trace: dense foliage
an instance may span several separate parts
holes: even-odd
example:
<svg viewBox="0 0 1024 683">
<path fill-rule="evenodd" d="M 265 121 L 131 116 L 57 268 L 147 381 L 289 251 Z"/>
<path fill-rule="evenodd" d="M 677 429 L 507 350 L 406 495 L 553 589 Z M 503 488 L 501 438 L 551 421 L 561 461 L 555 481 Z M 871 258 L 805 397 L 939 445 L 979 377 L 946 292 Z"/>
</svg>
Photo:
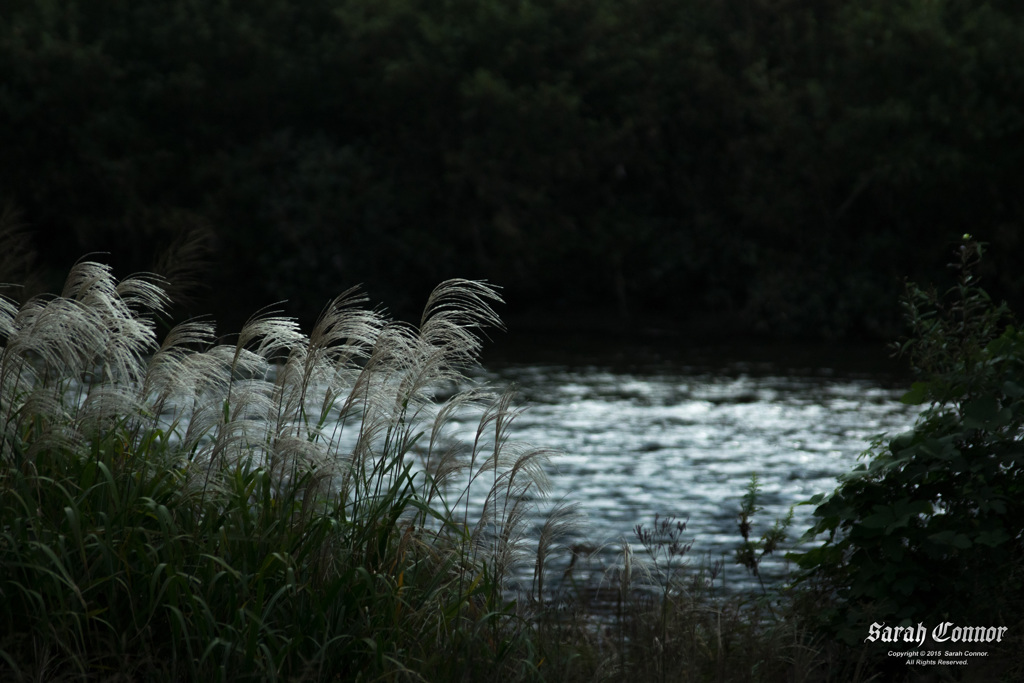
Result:
<svg viewBox="0 0 1024 683">
<path fill-rule="evenodd" d="M 869 623 L 937 624 L 947 621 L 1019 627 L 1024 585 L 1024 472 L 1021 468 L 1024 446 L 1024 332 L 1008 323 L 1008 309 L 994 304 L 978 283 L 976 271 L 982 248 L 966 238 L 954 267 L 959 277 L 955 286 L 944 294 L 911 286 L 904 303 L 914 334 L 901 344 L 922 376 L 903 400 L 928 405 L 913 431 L 877 443 L 868 462 L 847 475 L 832 495 L 815 497 L 817 522 L 811 532 L 828 534 L 823 544 L 799 558 L 807 576 L 829 589 L 839 600 L 825 613 L 834 629 L 854 643 L 863 641 Z"/>
<path fill-rule="evenodd" d="M 1002 246 L 995 261 L 1020 257 L 1024 62 L 1024 8 L 1018 3 L 975 0 L 789 0 L 778 2 L 556 0 L 552 2 L 380 0 L 83 3 L 16 0 L 6 3 L 0 33 L 0 189 L 46 246 L 42 263 L 61 273 L 84 251 L 108 250 L 123 269 L 149 268 L 153 250 L 192 229 L 208 235 L 221 319 L 285 297 L 309 321 L 332 293 L 357 281 L 405 315 L 414 293 L 450 276 L 486 277 L 505 286 L 515 314 L 529 309 L 685 318 L 713 314 L 769 334 L 847 335 L 888 333 L 901 275 L 931 279 L 932 249 L 971 226 L 984 226 Z M 1024 284 L 1016 269 L 1002 268 L 1005 295 L 1020 297 Z M 192 313 L 209 311 L 213 301 L 193 304 Z"/>
</svg>

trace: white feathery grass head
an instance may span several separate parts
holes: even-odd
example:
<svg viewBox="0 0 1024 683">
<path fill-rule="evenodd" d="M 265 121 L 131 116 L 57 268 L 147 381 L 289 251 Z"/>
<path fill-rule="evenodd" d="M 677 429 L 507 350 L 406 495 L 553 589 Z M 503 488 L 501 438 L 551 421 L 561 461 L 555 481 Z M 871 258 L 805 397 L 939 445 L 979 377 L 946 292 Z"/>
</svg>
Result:
<svg viewBox="0 0 1024 683">
<path fill-rule="evenodd" d="M 358 288 L 353 288 L 333 300 L 324 310 L 309 336 L 293 340 L 285 361 L 277 374 L 277 384 L 281 402 L 281 423 L 303 421 L 311 414 L 316 414 L 319 421 L 334 409 L 336 401 L 341 400 L 344 405 L 338 409 L 338 413 L 346 413 L 358 402 L 369 402 L 367 366 L 374 364 L 370 361 L 376 347 L 382 346 L 382 333 L 387 323 L 380 313 L 359 308 L 366 300 Z M 320 400 L 311 400 L 315 393 Z"/>
<path fill-rule="evenodd" d="M 428 298 L 420 324 L 420 336 L 424 343 L 444 350 L 446 360 L 453 370 L 458 371 L 464 366 L 477 362 L 482 343 L 478 334 L 481 329 L 490 327 L 501 330 L 504 326 L 500 318 L 491 306 L 491 302 L 504 303 L 496 288 L 484 282 L 461 279 L 450 279 L 437 286 Z"/>
<path fill-rule="evenodd" d="M 428 298 L 421 319 L 420 327 L 426 337 L 431 334 L 431 325 L 442 322 L 466 329 L 473 329 L 484 327 L 504 328 L 503 323 L 489 302 L 504 303 L 496 287 L 485 282 L 454 278 L 443 282 L 436 287 Z"/>
<path fill-rule="evenodd" d="M 479 518 L 473 526 L 472 537 L 474 544 L 492 557 L 500 576 L 505 576 L 509 569 L 526 558 L 529 554 L 524 539 L 523 519 L 531 501 L 547 494 L 548 482 L 544 467 L 552 451 L 509 441 L 509 430 L 512 422 L 521 411 L 514 406 L 514 392 L 510 387 L 485 408 L 478 424 L 470 466 L 469 484 L 460 496 L 468 496 L 475 485 L 486 485 L 488 489 Z"/>
<path fill-rule="evenodd" d="M 325 471 L 333 473 L 335 463 L 330 460 L 323 446 L 319 441 L 290 434 L 278 434 L 269 445 L 268 467 L 271 471 L 279 476 L 291 476 L 295 473 L 323 472 Z"/>
<path fill-rule="evenodd" d="M 331 350 L 336 361 L 347 362 L 361 362 L 377 342 L 381 329 L 385 326 L 386 320 L 378 311 L 361 308 L 369 300 L 359 287 L 354 287 L 341 294 L 330 302 L 318 319 L 310 335 L 309 341 L 311 348 Z"/>
<path fill-rule="evenodd" d="M 226 387 L 230 387 L 232 381 L 236 379 L 256 377 L 265 378 L 269 368 L 269 363 L 263 356 L 251 350 L 234 345 L 221 344 L 209 349 L 206 353 L 219 364 L 222 382 Z"/>
<path fill-rule="evenodd" d="M 103 298 L 109 299 L 115 294 L 116 287 L 110 266 L 93 261 L 82 260 L 75 263 L 65 280 L 61 298 L 79 300 L 92 300 L 91 303 L 97 303 L 97 297 L 101 292 L 105 295 Z"/>
<path fill-rule="evenodd" d="M 417 364 L 418 345 L 415 332 L 405 325 L 398 323 L 384 325 L 377 334 L 372 347 L 350 391 L 350 397 L 358 402 L 367 425 L 375 425 L 379 421 L 388 422 L 398 418 L 400 413 L 404 413 L 411 401 L 414 407 L 418 397 L 413 386 L 409 383 L 409 373 Z"/>
<path fill-rule="evenodd" d="M 430 435 L 425 450 L 421 454 L 421 462 L 425 475 L 427 497 L 443 492 L 460 472 L 464 472 L 471 465 L 466 457 L 471 448 L 460 439 L 449 434 L 450 424 L 470 411 L 483 411 L 485 405 L 494 400 L 494 394 L 489 390 L 479 387 L 469 387 L 450 396 L 439 406 L 430 422 Z"/>
<path fill-rule="evenodd" d="M 200 350 L 211 346 L 215 340 L 215 325 L 211 321 L 200 319 L 191 319 L 175 325 L 167 334 L 159 349 L 158 354 L 172 349 L 181 350 Z"/>
<path fill-rule="evenodd" d="M 491 454 L 473 474 L 471 484 L 483 483 L 489 487 L 484 506 L 477 524 L 478 529 L 492 523 L 526 498 L 540 498 L 547 494 L 549 485 L 544 467 L 552 451 L 539 448 L 532 448 L 525 444 L 514 443 L 506 445 L 497 452 Z"/>
<path fill-rule="evenodd" d="M 77 377 L 94 368 L 94 353 L 103 346 L 105 334 L 95 316 L 89 315 L 83 307 L 73 301 L 61 298 L 52 299 L 34 298 L 21 307 L 14 321 L 14 332 L 8 339 L 5 354 L 8 358 L 19 357 L 39 360 L 42 370 L 61 377 Z"/>
<path fill-rule="evenodd" d="M 84 434 L 99 434 L 110 431 L 120 424 L 126 427 L 134 426 L 138 419 L 145 411 L 145 405 L 137 392 L 125 390 L 123 386 L 117 384 L 106 383 L 90 388 L 75 414 L 79 429 Z"/>
<path fill-rule="evenodd" d="M 489 539 L 477 536 L 478 543 L 482 541 L 481 550 L 486 554 L 488 563 L 494 568 L 494 575 L 503 579 L 510 575 L 512 568 L 523 563 L 530 553 L 529 543 L 527 541 L 525 520 L 530 508 L 524 497 L 518 497 L 510 503 L 506 505 L 499 523 L 491 527 L 490 532 L 494 537 Z"/>
<path fill-rule="evenodd" d="M 143 394 L 154 398 L 155 408 L 159 413 L 164 401 L 193 396 L 196 388 L 202 381 L 203 367 L 194 360 L 200 356 L 199 350 L 207 348 L 213 343 L 215 331 L 213 324 L 208 321 L 192 320 L 178 324 L 169 331 L 157 352 L 153 354 L 148 363 Z"/>
<path fill-rule="evenodd" d="M 184 416 L 184 431 L 181 436 L 180 449 L 188 460 L 200 462 L 209 460 L 214 445 L 215 431 L 223 419 L 223 412 L 221 407 L 212 402 L 197 402 L 188 407 L 187 412 Z"/>
<path fill-rule="evenodd" d="M 566 541 L 572 533 L 579 529 L 582 519 L 580 503 L 568 503 L 563 500 L 554 505 L 547 513 L 538 535 L 533 580 L 534 597 L 541 598 L 544 594 L 544 578 L 548 558 L 556 551 L 560 549 L 567 549 Z"/>
<path fill-rule="evenodd" d="M 164 313 L 170 301 L 166 291 L 166 283 L 155 274 L 136 274 L 117 283 L 115 292 L 128 308 L 139 313 Z"/>
<path fill-rule="evenodd" d="M 269 361 L 279 354 L 290 352 L 296 346 L 305 345 L 308 340 L 299 328 L 298 322 L 293 318 L 276 315 L 276 312 L 266 311 L 250 318 L 242 328 L 238 336 L 236 347 L 240 349 L 248 349 L 259 356 Z"/>
</svg>

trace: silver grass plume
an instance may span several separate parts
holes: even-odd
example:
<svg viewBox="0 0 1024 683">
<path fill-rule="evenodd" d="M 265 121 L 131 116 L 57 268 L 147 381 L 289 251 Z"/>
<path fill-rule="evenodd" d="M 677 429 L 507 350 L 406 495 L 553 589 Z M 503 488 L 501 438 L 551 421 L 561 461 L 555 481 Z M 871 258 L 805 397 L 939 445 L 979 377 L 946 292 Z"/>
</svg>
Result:
<svg viewBox="0 0 1024 683">
<path fill-rule="evenodd" d="M 578 528 L 581 522 L 580 503 L 568 503 L 560 500 L 547 514 L 541 527 L 537 543 L 536 558 L 533 575 L 532 594 L 534 599 L 543 601 L 544 591 L 544 583 L 548 559 L 555 552 L 559 550 L 570 550 L 566 542 L 572 532 Z M 571 572 L 571 566 L 576 560 L 575 552 L 572 557 L 570 567 L 565 573 Z"/>
<path fill-rule="evenodd" d="M 429 503 L 436 497 L 444 499 L 450 487 L 455 485 L 458 475 L 469 468 L 469 463 L 465 457 L 469 450 L 466 444 L 449 434 L 449 424 L 469 411 L 483 410 L 486 404 L 494 400 L 492 391 L 477 387 L 472 387 L 452 395 L 439 406 L 432 421 L 430 435 L 426 449 L 420 454 L 425 476 L 423 480 L 423 497 Z"/>
<path fill-rule="evenodd" d="M 521 410 L 513 406 L 514 392 L 510 387 L 494 401 L 487 405 L 480 419 L 467 465 L 468 482 L 455 504 L 462 504 L 467 525 L 469 521 L 469 499 L 474 487 L 483 486 L 487 489 L 482 508 L 476 521 L 471 526 L 471 537 L 476 553 L 489 557 L 499 575 L 504 575 L 515 565 L 524 559 L 528 550 L 524 533 L 523 516 L 531 502 L 547 494 L 548 482 L 543 469 L 551 453 L 546 449 L 532 447 L 527 444 L 511 442 L 509 436 L 510 425 Z"/>
<path fill-rule="evenodd" d="M 474 364 L 478 361 L 482 342 L 478 335 L 479 330 L 486 328 L 504 329 L 504 324 L 489 302 L 504 303 L 496 288 L 484 282 L 459 279 L 450 279 L 440 284 L 428 298 L 420 324 L 420 336 L 425 343 L 445 350 L 448 372 L 458 372 L 462 367 Z"/>
<path fill-rule="evenodd" d="M 205 374 L 201 365 L 195 362 L 196 350 L 211 345 L 215 338 L 215 329 L 210 321 L 192 320 L 178 324 L 169 331 L 160 347 L 150 358 L 142 394 L 152 399 L 154 413 L 158 415 L 166 410 L 181 410 L 183 404 L 193 397 Z"/>
<path fill-rule="evenodd" d="M 308 411 L 313 409 L 317 422 L 328 413 L 347 388 L 352 388 L 348 402 L 354 401 L 354 386 L 360 365 L 367 357 L 378 339 L 385 322 L 379 313 L 358 308 L 367 301 L 357 288 L 352 288 L 333 300 L 322 313 L 308 338 L 296 339 L 291 343 L 286 360 L 277 375 L 277 385 L 282 409 L 280 418 L 283 425 L 290 422 L 298 427 L 308 416 Z M 323 400 L 315 406 L 310 404 L 311 393 L 318 388 L 324 391 Z"/>
</svg>

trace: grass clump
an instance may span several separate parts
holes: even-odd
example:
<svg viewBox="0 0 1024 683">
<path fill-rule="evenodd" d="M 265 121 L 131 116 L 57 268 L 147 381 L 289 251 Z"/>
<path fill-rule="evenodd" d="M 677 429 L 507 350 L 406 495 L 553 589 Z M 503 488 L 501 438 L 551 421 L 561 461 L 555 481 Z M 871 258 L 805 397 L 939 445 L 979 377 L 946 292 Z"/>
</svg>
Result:
<svg viewBox="0 0 1024 683">
<path fill-rule="evenodd" d="M 542 487 L 541 452 L 508 444 L 511 399 L 465 385 L 463 372 L 477 359 L 479 327 L 501 324 L 490 305 L 499 296 L 483 283 L 453 279 L 434 290 L 418 328 L 389 321 L 353 290 L 332 301 L 309 336 L 290 319 L 266 312 L 249 320 L 232 344 L 217 341 L 212 324 L 200 320 L 179 324 L 159 340 L 155 320 L 169 303 L 159 282 L 140 276 L 117 281 L 105 265 L 82 261 L 71 271 L 62 295 L 32 298 L 21 306 L 0 299 L 0 564 L 0 671 L 4 680 L 447 680 L 520 677 L 533 666 L 521 617 L 502 589 L 520 549 L 522 509 L 527 495 Z M 453 433 L 452 417 L 463 419 L 474 410 L 478 426 L 470 439 Z M 437 391 L 455 386 L 450 398 L 437 400 Z"/>
</svg>

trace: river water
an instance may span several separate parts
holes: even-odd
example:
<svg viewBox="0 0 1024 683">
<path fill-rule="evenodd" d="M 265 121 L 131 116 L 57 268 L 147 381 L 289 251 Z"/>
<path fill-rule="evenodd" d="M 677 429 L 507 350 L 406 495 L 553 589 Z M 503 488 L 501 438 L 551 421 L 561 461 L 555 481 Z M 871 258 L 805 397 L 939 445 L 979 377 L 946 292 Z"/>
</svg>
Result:
<svg viewBox="0 0 1024 683">
<path fill-rule="evenodd" d="M 799 538 L 810 524 L 812 507 L 796 505 L 816 494 L 833 491 L 838 476 L 850 470 L 877 436 L 902 432 L 911 427 L 919 411 L 898 401 L 908 384 L 882 350 L 826 348 L 744 349 L 656 347 L 617 353 L 591 348 L 575 351 L 569 343 L 558 352 L 541 345 L 515 351 L 486 362 L 485 381 L 496 387 L 516 384 L 523 412 L 512 430 L 513 439 L 557 450 L 550 461 L 551 499 L 578 503 L 586 518 L 573 541 L 603 547 L 597 558 L 606 569 L 621 561 L 623 542 L 639 548 L 634 529 L 637 524 L 653 525 L 655 515 L 688 520 L 684 541 L 693 541 L 690 561 L 725 559 L 725 584 L 748 585 L 752 579 L 732 558 L 741 542 L 737 524 L 741 501 L 752 474 L 759 475 L 761 512 L 754 520 L 753 536 L 758 537 L 795 505 L 790 538 Z M 786 565 L 779 557 L 763 564 L 763 576 L 773 580 L 785 577 Z"/>
</svg>

